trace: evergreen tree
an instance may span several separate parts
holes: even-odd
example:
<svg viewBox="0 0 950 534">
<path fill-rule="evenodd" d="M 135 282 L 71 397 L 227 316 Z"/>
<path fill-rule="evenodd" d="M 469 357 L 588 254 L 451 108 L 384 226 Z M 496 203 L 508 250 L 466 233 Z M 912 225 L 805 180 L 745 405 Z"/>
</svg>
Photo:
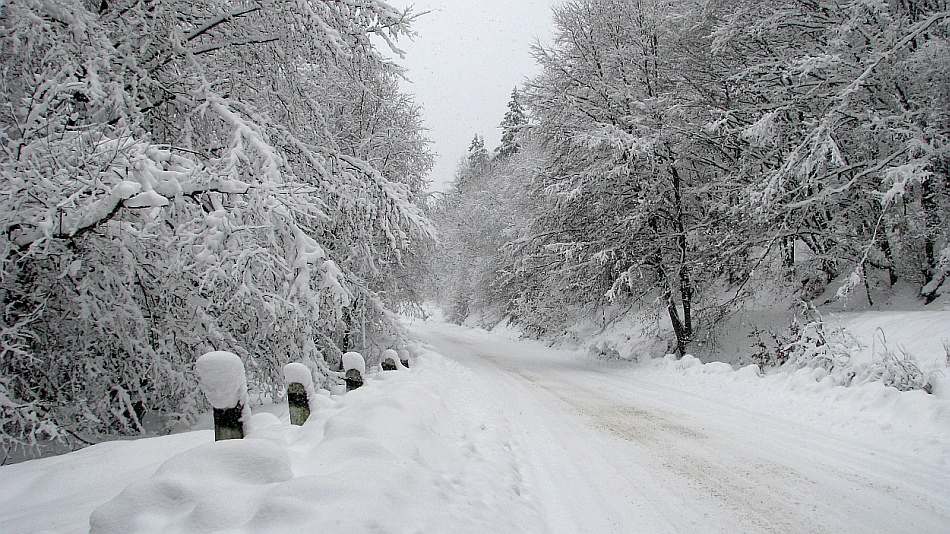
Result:
<svg viewBox="0 0 950 534">
<path fill-rule="evenodd" d="M 520 97 L 517 89 L 514 89 L 508 104 L 508 109 L 500 126 L 502 129 L 501 144 L 496 150 L 497 154 L 502 157 L 506 157 L 518 152 L 520 148 L 520 137 L 528 121 L 524 111 L 520 102 Z"/>
<path fill-rule="evenodd" d="M 470 168 L 469 170 L 473 172 L 479 172 L 485 168 L 489 161 L 489 155 L 484 143 L 484 139 L 476 133 L 473 139 L 468 150 L 467 161 Z"/>
</svg>

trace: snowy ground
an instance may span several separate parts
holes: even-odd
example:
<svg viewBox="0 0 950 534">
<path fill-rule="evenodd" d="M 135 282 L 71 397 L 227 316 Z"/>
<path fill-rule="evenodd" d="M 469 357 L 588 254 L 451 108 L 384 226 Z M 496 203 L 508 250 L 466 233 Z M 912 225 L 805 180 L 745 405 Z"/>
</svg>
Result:
<svg viewBox="0 0 950 534">
<path fill-rule="evenodd" d="M 370 374 L 365 387 L 343 396 L 320 396 L 319 408 L 304 427 L 289 427 L 286 406 L 272 406 L 255 415 L 249 440 L 213 443 L 210 430 L 142 440 L 105 443 L 70 454 L 0 468 L 0 532 L 85 532 L 91 523 L 95 532 L 189 532 L 222 529 L 236 531 L 445 532 L 950 532 L 950 400 L 921 392 L 903 393 L 874 384 L 842 389 L 810 372 L 759 377 L 751 367 L 736 372 L 723 363 L 662 359 L 639 363 L 599 361 L 529 342 L 508 340 L 488 333 L 431 322 L 411 326 L 426 344 L 410 370 Z"/>
</svg>

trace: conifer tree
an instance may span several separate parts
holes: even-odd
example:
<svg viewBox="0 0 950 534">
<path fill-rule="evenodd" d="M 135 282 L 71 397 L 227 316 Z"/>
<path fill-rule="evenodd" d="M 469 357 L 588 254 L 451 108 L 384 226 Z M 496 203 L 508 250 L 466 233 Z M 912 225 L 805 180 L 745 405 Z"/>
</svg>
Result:
<svg viewBox="0 0 950 534">
<path fill-rule="evenodd" d="M 520 148 L 520 136 L 528 121 L 523 108 L 520 102 L 520 97 L 517 88 L 512 91 L 511 98 L 508 104 L 508 109 L 500 126 L 502 129 L 501 144 L 496 151 L 499 156 L 506 157 L 518 152 Z"/>
</svg>

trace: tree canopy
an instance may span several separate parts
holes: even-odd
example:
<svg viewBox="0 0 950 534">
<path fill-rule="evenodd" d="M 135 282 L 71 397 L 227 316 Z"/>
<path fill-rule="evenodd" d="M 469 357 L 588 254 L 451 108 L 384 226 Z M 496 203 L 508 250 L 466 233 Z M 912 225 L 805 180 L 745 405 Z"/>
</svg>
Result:
<svg viewBox="0 0 950 534">
<path fill-rule="evenodd" d="M 472 317 L 503 306 L 513 321 L 537 335 L 564 332 L 573 322 L 610 307 L 651 311 L 667 316 L 671 351 L 682 354 L 715 331 L 716 324 L 762 284 L 770 284 L 776 300 L 814 299 L 832 284 L 840 284 L 836 299 L 863 297 L 870 302 L 901 281 L 918 289 L 922 302 L 931 302 L 947 277 L 950 253 L 950 179 L 948 175 L 950 16 L 946 2 L 682 1 L 569 0 L 554 7 L 554 34 L 550 43 L 534 48 L 541 71 L 515 95 L 529 120 L 502 144 L 513 148 L 518 139 L 531 139 L 519 175 L 513 179 L 501 153 L 478 174 L 480 187 L 465 187 L 473 168 L 465 161 L 448 198 L 449 222 L 490 204 L 501 215 L 515 209 L 526 215 L 493 230 L 469 231 L 460 256 L 484 249 L 463 263 L 482 267 L 481 281 L 456 297 Z"/>
<path fill-rule="evenodd" d="M 431 238 L 432 228 L 417 204 L 431 161 L 416 104 L 398 90 L 399 69 L 375 47 L 391 46 L 408 33 L 412 15 L 375 0 L 295 2 L 11 0 L 0 7 L 0 90 L 3 94 L 0 110 L 0 252 L 2 311 L 0 315 L 0 402 L 5 448 L 53 437 L 72 445 L 95 441 L 102 435 L 170 428 L 193 417 L 200 408 L 191 363 L 204 351 L 223 348 L 241 355 L 259 389 L 278 384 L 282 364 L 303 361 L 319 374 L 345 350 L 362 349 L 371 356 L 399 342 L 401 334 L 391 312 L 415 297 L 404 271 L 413 265 L 416 245 Z"/>
</svg>

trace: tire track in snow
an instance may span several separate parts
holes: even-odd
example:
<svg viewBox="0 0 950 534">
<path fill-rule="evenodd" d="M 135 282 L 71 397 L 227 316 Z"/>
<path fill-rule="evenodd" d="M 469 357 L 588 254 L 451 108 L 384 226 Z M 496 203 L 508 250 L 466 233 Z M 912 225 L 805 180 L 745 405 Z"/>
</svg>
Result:
<svg viewBox="0 0 950 534">
<path fill-rule="evenodd" d="M 822 434 L 812 435 L 801 425 L 782 426 L 782 422 L 752 413 L 754 428 L 747 423 L 730 429 L 715 417 L 706 422 L 684 408 L 672 411 L 647 400 L 643 393 L 629 392 L 630 382 L 590 370 L 582 373 L 559 371 L 555 365 L 543 378 L 497 359 L 494 363 L 553 395 L 578 414 L 589 419 L 592 426 L 646 450 L 657 465 L 680 478 L 705 499 L 733 512 L 743 526 L 755 532 L 840 532 L 843 524 L 862 532 L 942 532 L 950 522 L 950 509 L 947 505 L 948 481 L 910 457 L 877 452 Z M 662 387 L 680 399 L 684 392 Z M 908 485 L 905 480 L 912 471 L 916 482 Z M 725 413 L 736 408 L 721 405 Z"/>
<path fill-rule="evenodd" d="M 624 405 L 613 405 L 594 401 L 590 398 L 578 397 L 573 398 L 558 396 L 592 421 L 594 426 L 606 431 L 619 438 L 647 449 L 653 462 L 662 469 L 675 475 L 712 504 L 726 509 L 750 532 L 786 533 L 791 532 L 831 532 L 813 521 L 810 514 L 803 514 L 799 509 L 788 506 L 800 496 L 786 490 L 790 477 L 804 483 L 809 481 L 795 472 L 762 459 L 750 466 L 744 459 L 720 454 L 715 459 L 702 452 L 706 436 L 701 432 L 670 421 L 652 412 Z M 764 481 L 783 478 L 782 488 Z"/>
<path fill-rule="evenodd" d="M 566 532 L 581 531 L 585 525 L 578 512 L 588 509 L 605 515 L 587 532 L 947 532 L 950 516 L 950 485 L 947 470 L 877 441 L 850 438 L 846 432 L 784 419 L 734 402 L 745 397 L 719 399 L 703 389 L 703 385 L 675 375 L 619 368 L 612 370 L 530 343 L 523 343 L 436 325 L 426 335 L 451 357 L 510 395 L 513 403 L 526 403 L 523 412 L 536 420 L 515 422 L 521 410 L 508 410 L 507 417 L 516 425 L 552 443 L 525 446 L 534 461 L 534 477 L 540 477 L 538 497 L 549 516 L 572 526 L 551 529 Z M 557 495 L 566 482 L 577 486 L 565 492 L 584 501 L 579 507 Z M 564 470 L 568 475 L 551 472 L 552 468 Z"/>
<path fill-rule="evenodd" d="M 750 466 L 747 459 L 733 455 L 723 455 L 721 449 L 715 458 L 703 451 L 716 445 L 707 444 L 708 436 L 705 429 L 684 426 L 682 416 L 653 407 L 620 404 L 599 394 L 596 388 L 580 390 L 575 385 L 571 386 L 543 379 L 489 355 L 479 354 L 494 365 L 548 392 L 598 429 L 644 450 L 645 454 L 637 454 L 638 459 L 647 459 L 665 472 L 674 474 L 708 504 L 727 510 L 737 521 L 742 531 L 767 533 L 836 532 L 834 528 L 824 527 L 812 520 L 813 514 L 803 512 L 798 505 L 805 493 L 789 490 L 791 478 L 798 485 L 815 483 L 793 470 L 760 457 Z M 783 480 L 780 486 L 770 480 Z"/>
</svg>

